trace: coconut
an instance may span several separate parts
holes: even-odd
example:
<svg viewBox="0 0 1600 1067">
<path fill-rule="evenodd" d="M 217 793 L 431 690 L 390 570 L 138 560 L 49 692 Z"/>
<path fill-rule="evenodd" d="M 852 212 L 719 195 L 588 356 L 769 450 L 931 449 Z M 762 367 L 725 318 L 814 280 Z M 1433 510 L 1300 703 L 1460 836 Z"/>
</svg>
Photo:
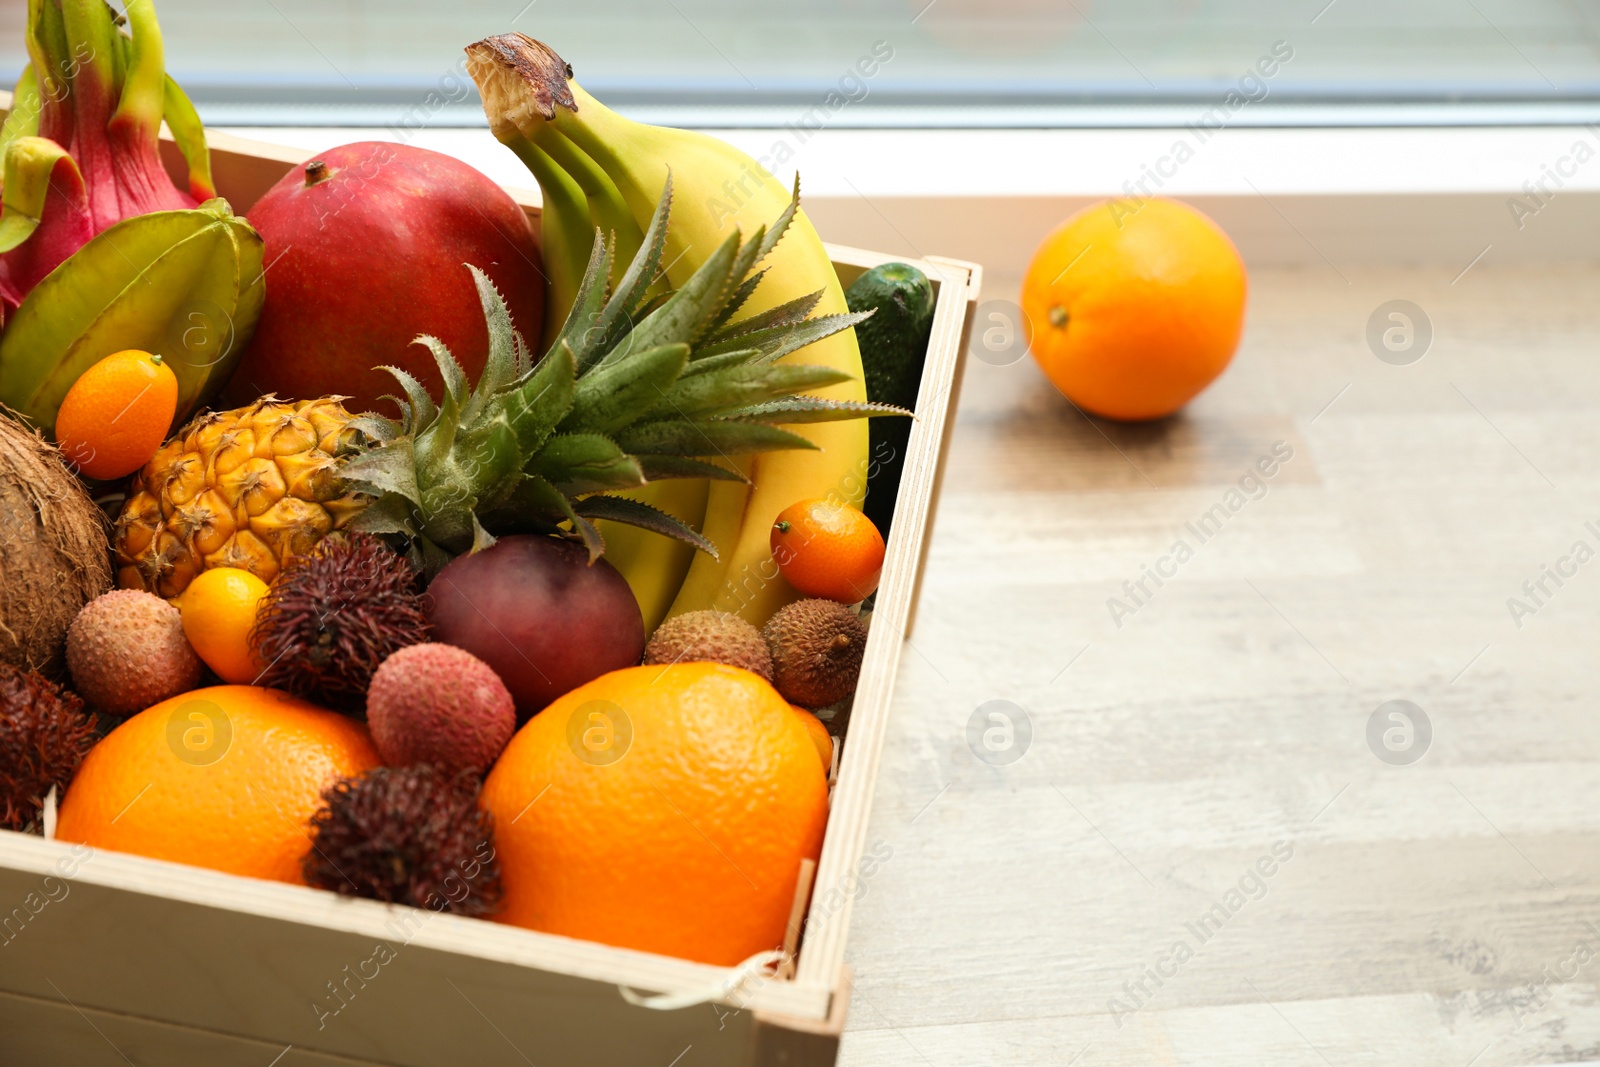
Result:
<svg viewBox="0 0 1600 1067">
<path fill-rule="evenodd" d="M 83 607 L 111 587 L 108 522 L 54 447 L 0 409 L 0 662 L 60 679 L 65 669 L 64 648 L 67 629 Z"/>
</svg>

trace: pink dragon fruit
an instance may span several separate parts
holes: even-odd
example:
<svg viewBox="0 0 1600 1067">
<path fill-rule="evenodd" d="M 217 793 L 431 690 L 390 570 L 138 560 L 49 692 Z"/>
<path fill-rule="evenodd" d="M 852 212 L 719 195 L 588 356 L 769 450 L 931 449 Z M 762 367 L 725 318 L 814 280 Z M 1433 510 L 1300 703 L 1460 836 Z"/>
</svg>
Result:
<svg viewBox="0 0 1600 1067">
<path fill-rule="evenodd" d="M 191 208 L 214 195 L 203 129 L 192 103 L 165 72 L 163 43 L 151 0 L 128 3 L 126 15 L 119 14 L 104 0 L 30 0 L 26 41 L 31 61 L 15 88 L 12 110 L 0 131 L 4 186 L 0 200 L 0 294 L 8 317 L 34 286 L 94 236 L 125 218 L 160 210 Z M 188 166 L 188 191 L 178 189 L 165 170 L 159 156 L 158 136 L 164 119 Z"/>
</svg>

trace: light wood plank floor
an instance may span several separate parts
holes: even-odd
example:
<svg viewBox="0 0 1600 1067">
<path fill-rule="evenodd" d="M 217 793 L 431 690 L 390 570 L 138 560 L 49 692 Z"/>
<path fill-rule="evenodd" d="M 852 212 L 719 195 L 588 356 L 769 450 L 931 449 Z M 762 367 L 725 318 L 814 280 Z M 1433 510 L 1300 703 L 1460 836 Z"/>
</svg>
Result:
<svg viewBox="0 0 1600 1067">
<path fill-rule="evenodd" d="M 1124 426 L 1085 419 L 1048 385 L 1031 362 L 969 365 L 915 633 L 906 645 L 869 839 L 892 856 L 866 885 L 853 920 L 850 957 L 857 983 L 841 1063 L 849 1066 L 1271 1064 L 1282 1067 L 1394 1064 L 1486 1067 L 1600 1059 L 1600 674 L 1600 472 L 1600 269 L 1496 270 L 1481 264 L 1452 284 L 1452 270 L 1279 269 L 1255 272 L 1245 340 L 1229 372 L 1183 414 L 1158 425 Z M 1374 308 L 1399 297 L 1424 307 L 1435 331 L 1428 355 L 1408 367 L 1380 362 L 1362 336 Z M 998 698 L 1025 708 L 1033 739 L 1015 763 L 978 761 L 966 738 L 975 708 Z M 1380 761 L 1368 739 L 1368 718 L 1393 699 L 1414 701 L 1432 725 L 1426 755 L 1407 766 Z M 1189 530 L 1279 442 L 1293 454 L 1203 542 Z M 1194 554 L 1119 621 L 1106 606 L 1182 539 Z M 1531 597 L 1522 586 L 1559 567 L 1573 573 Z M 991 279 L 989 296 L 1016 291 Z"/>
</svg>

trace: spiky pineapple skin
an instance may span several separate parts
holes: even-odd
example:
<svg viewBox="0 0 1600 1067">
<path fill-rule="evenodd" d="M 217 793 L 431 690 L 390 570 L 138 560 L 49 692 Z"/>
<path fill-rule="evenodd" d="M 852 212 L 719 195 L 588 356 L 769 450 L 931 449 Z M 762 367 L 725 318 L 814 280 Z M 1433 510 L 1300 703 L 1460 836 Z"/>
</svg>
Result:
<svg viewBox="0 0 1600 1067">
<path fill-rule="evenodd" d="M 201 414 L 158 451 L 136 477 L 116 524 L 114 544 L 118 585 L 174 599 L 203 571 L 215 567 L 240 567 L 271 583 L 289 557 L 307 552 L 326 534 L 347 527 L 372 499 L 347 487 L 338 474 L 343 461 L 364 449 L 364 439 L 339 397 L 287 402 L 265 397 L 243 408 Z"/>
</svg>

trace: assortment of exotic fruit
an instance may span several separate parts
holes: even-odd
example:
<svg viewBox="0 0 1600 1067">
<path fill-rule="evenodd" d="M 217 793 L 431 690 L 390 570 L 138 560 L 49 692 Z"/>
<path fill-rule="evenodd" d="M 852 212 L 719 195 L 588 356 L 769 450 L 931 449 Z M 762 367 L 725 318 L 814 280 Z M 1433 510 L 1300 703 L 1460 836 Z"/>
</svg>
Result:
<svg viewBox="0 0 1600 1067">
<path fill-rule="evenodd" d="M 5 179 L 0 261 L 0 827 L 98 847 L 725 965 L 781 946 L 805 859 L 817 859 L 862 658 L 933 311 L 932 286 L 914 267 L 888 263 L 843 285 L 792 189 L 716 138 L 629 122 L 589 96 L 551 48 L 515 33 L 466 48 L 492 131 L 531 171 L 544 196 L 539 239 L 508 194 L 460 161 L 414 147 L 374 142 L 337 147 L 294 169 L 242 215 L 213 192 L 204 128 L 166 71 L 154 7 L 38 0 L 27 7 L 30 57 L 0 137 Z M 156 149 L 163 122 L 175 137 L 187 179 L 172 180 Z"/>
</svg>

